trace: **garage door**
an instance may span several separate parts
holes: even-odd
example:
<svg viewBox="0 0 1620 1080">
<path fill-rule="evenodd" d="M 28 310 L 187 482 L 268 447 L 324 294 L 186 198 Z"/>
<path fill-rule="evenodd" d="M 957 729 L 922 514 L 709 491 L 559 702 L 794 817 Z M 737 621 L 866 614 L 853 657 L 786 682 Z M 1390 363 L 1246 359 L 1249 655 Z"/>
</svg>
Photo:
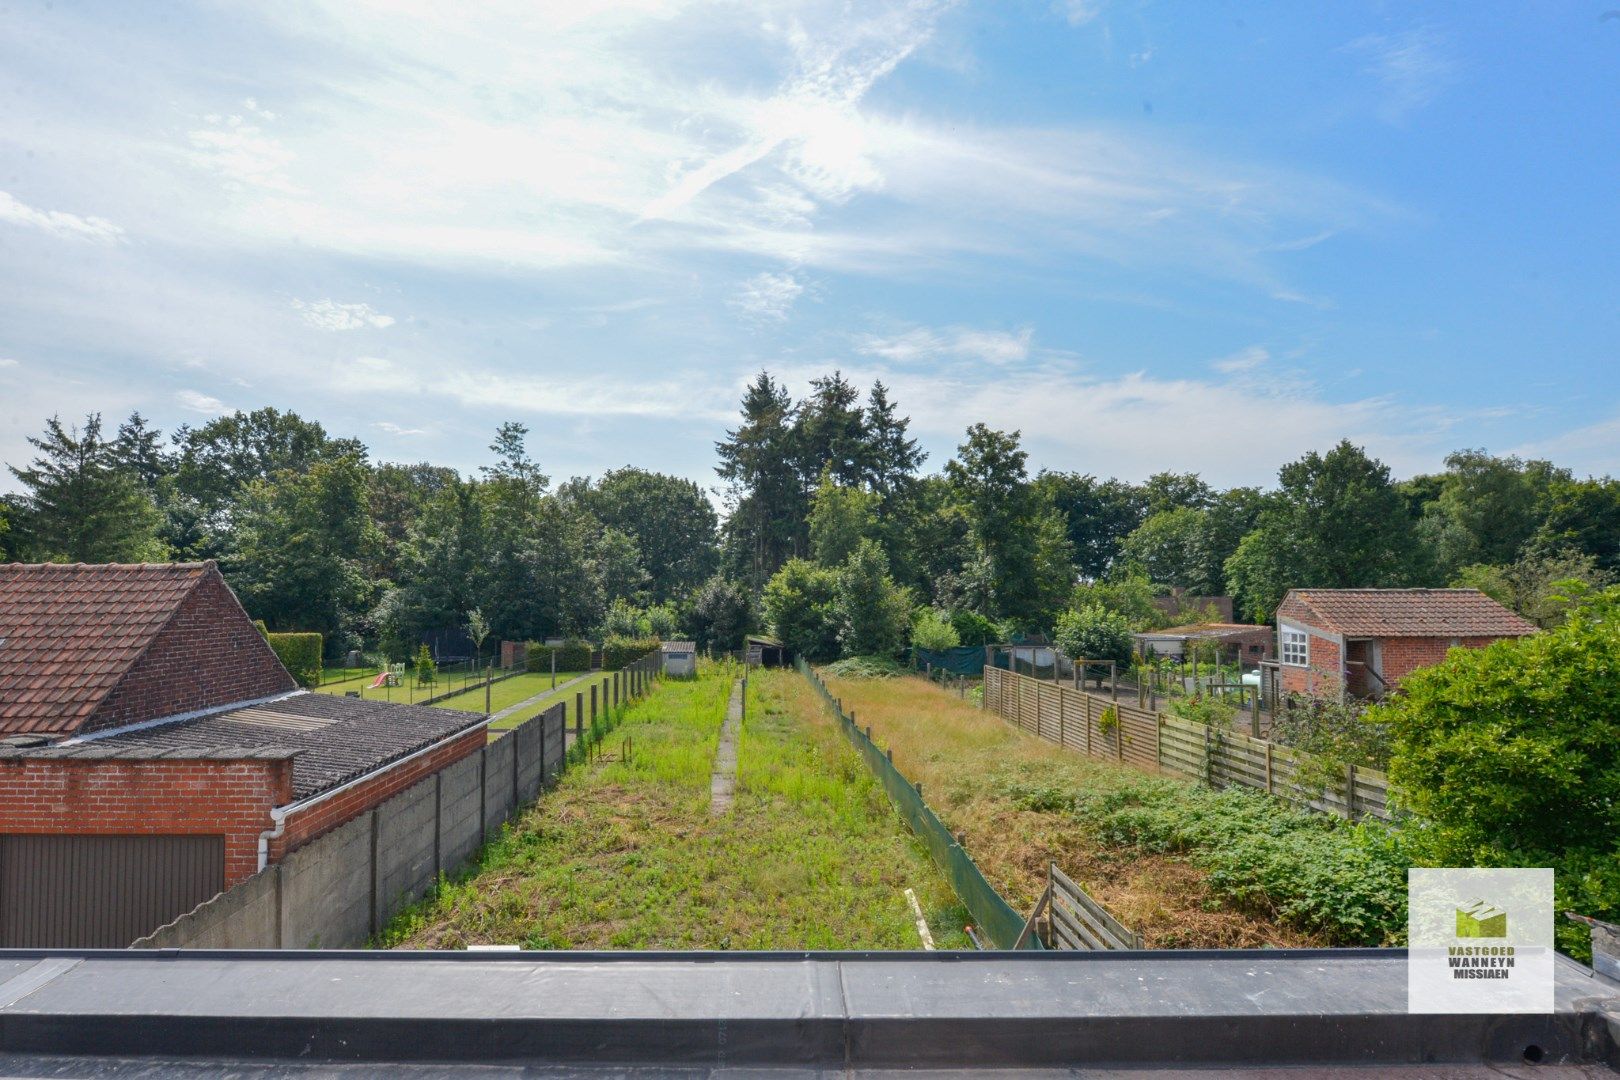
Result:
<svg viewBox="0 0 1620 1080">
<path fill-rule="evenodd" d="M 121 948 L 217 894 L 223 888 L 224 836 L 78 836 L 0 835 L 0 947 Z"/>
</svg>

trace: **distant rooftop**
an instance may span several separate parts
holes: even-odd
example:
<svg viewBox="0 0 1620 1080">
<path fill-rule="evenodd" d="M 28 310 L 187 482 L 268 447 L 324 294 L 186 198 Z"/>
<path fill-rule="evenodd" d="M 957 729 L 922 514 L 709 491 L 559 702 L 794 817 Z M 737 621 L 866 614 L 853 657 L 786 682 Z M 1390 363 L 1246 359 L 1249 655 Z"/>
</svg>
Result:
<svg viewBox="0 0 1620 1080">
<path fill-rule="evenodd" d="M 1246 624 L 1210 622 L 1185 625 L 1137 633 L 1135 637 L 1146 638 L 1156 637 L 1163 638 L 1217 638 L 1242 635 L 1259 631 L 1271 631 L 1271 626 L 1264 624 Z"/>
</svg>

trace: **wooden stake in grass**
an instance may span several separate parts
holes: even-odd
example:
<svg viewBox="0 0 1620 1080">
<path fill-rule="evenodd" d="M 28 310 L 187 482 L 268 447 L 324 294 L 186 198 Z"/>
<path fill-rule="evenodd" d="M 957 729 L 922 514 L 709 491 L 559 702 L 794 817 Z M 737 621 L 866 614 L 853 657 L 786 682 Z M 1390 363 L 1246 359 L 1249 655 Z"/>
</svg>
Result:
<svg viewBox="0 0 1620 1080">
<path fill-rule="evenodd" d="M 933 938 L 914 891 L 911 887 L 907 887 L 904 892 L 910 907 L 914 915 L 919 935 L 925 950 L 932 951 L 936 948 Z"/>
</svg>

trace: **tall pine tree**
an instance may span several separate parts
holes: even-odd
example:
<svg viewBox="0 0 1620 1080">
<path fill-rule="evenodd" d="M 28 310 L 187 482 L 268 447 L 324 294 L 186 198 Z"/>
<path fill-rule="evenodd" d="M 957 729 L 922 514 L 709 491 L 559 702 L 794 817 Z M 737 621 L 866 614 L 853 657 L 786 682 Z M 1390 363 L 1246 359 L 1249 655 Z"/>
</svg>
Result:
<svg viewBox="0 0 1620 1080">
<path fill-rule="evenodd" d="M 27 468 L 7 467 L 24 487 L 15 546 L 29 557 L 42 560 L 96 563 L 146 561 L 164 558 L 165 552 L 157 537 L 159 518 L 150 496 L 121 461 L 116 440 L 103 439 L 100 414 L 88 415 L 83 429 L 64 427 L 57 416 L 48 420 L 44 434 L 27 440 L 39 453 Z"/>
<path fill-rule="evenodd" d="M 715 446 L 720 460 L 716 473 L 726 482 L 730 512 L 724 529 L 730 571 L 745 580 L 756 593 L 787 559 L 805 553 L 807 542 L 805 521 L 809 498 L 800 474 L 795 427 L 796 411 L 788 391 L 763 370 L 746 390 L 741 404 L 742 423 Z"/>
</svg>

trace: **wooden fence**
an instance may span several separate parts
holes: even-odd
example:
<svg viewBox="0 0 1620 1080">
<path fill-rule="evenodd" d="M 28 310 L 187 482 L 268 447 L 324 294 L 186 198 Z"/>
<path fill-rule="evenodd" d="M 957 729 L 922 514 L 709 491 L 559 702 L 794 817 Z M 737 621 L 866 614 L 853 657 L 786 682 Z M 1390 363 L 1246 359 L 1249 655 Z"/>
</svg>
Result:
<svg viewBox="0 0 1620 1080">
<path fill-rule="evenodd" d="M 1262 739 L 1152 711 L 1101 695 L 987 666 L 983 683 L 984 706 L 1025 731 L 1090 757 L 1131 763 L 1193 778 L 1214 787 L 1248 785 L 1303 807 L 1351 818 L 1389 819 L 1386 776 L 1376 769 L 1352 765 L 1332 777 L 1320 777 L 1309 755 Z"/>
<path fill-rule="evenodd" d="M 1053 863 L 1049 863 L 1049 880 L 1020 937 L 1020 943 L 1032 933 L 1037 934 L 1049 950 L 1128 950 L 1144 948 L 1141 935 L 1127 929 Z"/>
</svg>

